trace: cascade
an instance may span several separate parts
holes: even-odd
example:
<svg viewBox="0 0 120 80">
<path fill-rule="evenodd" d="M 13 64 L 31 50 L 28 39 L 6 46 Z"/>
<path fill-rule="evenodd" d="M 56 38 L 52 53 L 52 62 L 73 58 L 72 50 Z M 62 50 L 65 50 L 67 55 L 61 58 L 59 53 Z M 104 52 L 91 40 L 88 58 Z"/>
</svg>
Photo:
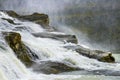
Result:
<svg viewBox="0 0 120 80">
<path fill-rule="evenodd" d="M 68 42 L 62 39 L 63 38 L 46 37 L 46 35 L 41 37 L 37 36 L 39 37 L 32 35 L 35 33 L 45 33 L 53 35 L 66 35 L 66 33 L 61 32 L 57 31 L 44 29 L 44 27 L 40 25 L 33 21 L 24 20 L 16 18 L 10 16 L 3 10 L 4 11 L 0 11 L 0 80 L 101 80 L 99 79 L 106 80 L 120 80 L 120 65 L 119 61 L 114 63 L 111 63 L 101 62 L 95 59 L 84 56 L 73 50 L 65 48 L 65 46 L 74 46 L 77 44 L 69 42 Z M 53 13 L 56 14 L 63 10 L 64 6 L 60 6 L 63 5 L 72 5 L 73 0 L 70 3 L 69 0 L 63 1 L 63 3 L 60 3 L 60 0 L 51 0 L 50 2 L 47 0 L 41 1 L 42 8 L 41 6 L 40 9 L 36 8 L 37 7 L 38 7 L 39 0 L 34 1 L 32 0 L 29 1 L 25 0 L 21 0 L 19 1 L 13 0 L 13 3 L 8 0 L 4 1 L 3 0 L 3 4 L 2 4 L 0 2 L 0 6 L 2 5 L 0 9 L 10 10 L 14 10 L 18 12 L 20 14 L 30 14 L 36 11 L 41 12 L 48 14 L 49 14 L 51 20 L 51 25 L 58 25 L 64 27 L 65 27 L 62 23 L 58 23 L 59 20 L 55 22 L 52 21 L 57 20 L 55 16 L 57 15 L 52 15 Z M 3 33 L 6 32 L 16 32 L 20 34 L 22 42 L 24 43 L 27 48 L 29 53 L 32 57 L 31 60 L 40 65 L 34 65 L 29 68 L 25 66 L 23 62 L 16 55 L 14 51 L 9 46 L 7 42 L 6 43 Z M 47 67 L 52 65 L 50 64 L 57 65 L 61 65 L 66 67 L 64 68 L 74 68 L 75 70 L 67 72 L 68 71 L 64 72 L 64 71 L 57 74 L 47 74 L 43 73 L 41 69 L 46 70 L 45 68 L 46 68 L 50 69 Z M 88 1 L 90 0 L 82 1 L 84 0 L 78 0 L 74 3 L 76 4 L 80 1 L 85 5 L 91 2 Z M 87 46 L 83 44 L 82 44 L 83 47 L 89 48 L 91 48 Z M 44 10 L 44 8 L 42 7 L 47 7 L 48 10 Z M 70 28 L 70 32 L 68 28 L 69 34 L 73 28 Z M 17 7 L 22 5 L 22 7 L 19 7 L 19 12 Z M 29 9 L 27 8 L 32 8 L 33 12 Z M 27 6 L 24 11 L 25 4 Z M 50 6 L 52 6 L 52 9 L 49 9 Z M 52 69 L 53 71 L 57 72 L 56 70 Z M 96 3 L 99 0 L 95 0 Z M 3 6 L 4 3 L 7 6 Z M 57 10 L 56 7 L 60 7 Z M 46 62 L 43 65 L 42 62 Z M 67 29 L 66 27 L 62 30 Z M 12 3 L 10 4 L 8 6 L 8 3 Z M 94 4 L 90 4 L 88 5 L 92 5 Z M 59 24 L 61 24 L 63 25 L 59 25 Z M 22 4 L 25 3 L 24 5 Z M 106 6 L 107 7 L 110 5 Z M 7 7 L 10 6 L 9 8 Z M 59 18 L 61 17 L 60 15 Z"/>
</svg>

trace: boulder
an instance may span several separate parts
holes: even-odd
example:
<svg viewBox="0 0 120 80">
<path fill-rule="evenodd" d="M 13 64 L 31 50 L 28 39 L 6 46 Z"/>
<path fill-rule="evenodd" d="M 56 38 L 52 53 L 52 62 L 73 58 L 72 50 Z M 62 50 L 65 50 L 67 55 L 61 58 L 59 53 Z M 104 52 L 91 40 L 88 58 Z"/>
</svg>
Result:
<svg viewBox="0 0 120 80">
<path fill-rule="evenodd" d="M 53 31 L 56 29 L 54 27 L 50 26 L 49 25 L 49 19 L 48 15 L 44 14 L 36 13 L 34 13 L 30 15 L 18 15 L 16 12 L 12 11 L 3 11 L 5 12 L 10 16 L 18 19 L 23 20 L 31 21 L 40 25 L 45 29 L 48 31 Z M 7 19 L 7 21 L 8 21 L 8 20 Z"/>
<path fill-rule="evenodd" d="M 30 67 L 33 63 L 33 62 L 29 53 L 28 49 L 27 48 L 21 40 L 21 35 L 19 33 L 13 32 L 3 32 L 4 37 L 6 41 L 10 47 L 15 53 L 15 54 L 19 60 L 20 59 L 27 67 Z"/>
<path fill-rule="evenodd" d="M 47 74 L 55 74 L 63 72 L 71 71 L 80 70 L 80 68 L 74 67 L 72 67 L 66 64 L 59 62 L 46 61 L 42 61 L 42 62 L 36 65 L 37 64 L 33 65 L 33 70 L 37 72 L 41 72 Z"/>
<path fill-rule="evenodd" d="M 79 45 L 75 46 L 64 46 L 65 48 L 74 50 L 75 51 L 84 56 L 86 56 L 90 58 L 96 59 L 100 61 L 105 62 L 111 63 L 115 62 L 115 58 L 113 57 L 111 52 L 106 52 L 99 50 L 91 50 L 83 47 Z"/>
<path fill-rule="evenodd" d="M 49 19 L 48 15 L 44 14 L 36 13 L 34 13 L 30 15 L 18 15 L 16 12 L 12 11 L 5 11 L 9 16 L 20 19 L 21 20 L 25 20 L 34 22 L 41 25 L 42 26 L 46 29 L 51 29 L 52 28 L 52 30 L 54 29 L 52 27 L 49 26 Z"/>
<path fill-rule="evenodd" d="M 44 32 L 40 32 L 42 33 L 31 33 L 36 37 L 49 38 L 55 39 L 58 40 L 65 42 L 69 42 L 77 44 L 78 43 L 77 39 L 75 35 L 64 34 L 58 33 L 54 34 L 56 33 Z"/>
<path fill-rule="evenodd" d="M 48 15 L 44 14 L 34 13 L 30 15 L 27 15 L 19 16 L 20 19 L 22 19 L 34 22 L 43 26 L 49 26 L 49 19 Z"/>
<path fill-rule="evenodd" d="M 16 18 L 20 17 L 19 16 L 17 13 L 11 10 L 7 11 L 8 10 L 4 11 L 6 10 L 2 11 L 5 12 L 10 16 Z"/>
</svg>

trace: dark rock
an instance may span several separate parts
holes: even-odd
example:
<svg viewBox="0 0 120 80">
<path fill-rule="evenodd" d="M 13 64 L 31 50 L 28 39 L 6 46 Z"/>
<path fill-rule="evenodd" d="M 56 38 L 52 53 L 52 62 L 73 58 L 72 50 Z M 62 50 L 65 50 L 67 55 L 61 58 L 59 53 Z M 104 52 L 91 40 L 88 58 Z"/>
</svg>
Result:
<svg viewBox="0 0 120 80">
<path fill-rule="evenodd" d="M 12 24 L 17 25 L 17 23 L 14 23 L 14 21 L 10 19 L 4 18 L 1 19 L 8 21 L 11 25 Z"/>
<path fill-rule="evenodd" d="M 75 51 L 84 56 L 88 56 L 87 57 L 96 59 L 103 62 L 107 62 L 111 63 L 115 62 L 115 58 L 113 57 L 111 52 L 106 52 L 99 50 L 91 50 L 83 47 L 79 45 L 75 46 L 65 46 L 65 48 L 74 50 Z"/>
<path fill-rule="evenodd" d="M 49 28 L 50 27 L 49 24 L 49 19 L 48 15 L 44 14 L 36 13 L 34 13 L 30 15 L 18 15 L 16 12 L 12 11 L 5 11 L 9 16 L 20 19 L 21 20 L 26 20 L 34 22 L 38 24 L 39 24 L 45 28 Z"/>
<path fill-rule="evenodd" d="M 16 12 L 10 10 L 8 11 L 3 10 L 5 11 L 3 12 L 5 12 L 10 16 L 16 18 L 20 17 L 19 16 Z"/>
<path fill-rule="evenodd" d="M 16 12 L 12 11 L 3 11 L 5 12 L 10 16 L 18 19 L 23 20 L 31 21 L 40 25 L 45 29 L 49 31 L 54 31 L 55 30 L 54 27 L 49 26 L 49 19 L 48 15 L 44 14 L 36 13 L 34 13 L 30 15 L 18 15 Z"/>
<path fill-rule="evenodd" d="M 48 15 L 44 14 L 34 13 L 31 15 L 30 15 L 19 16 L 19 18 L 30 21 L 34 22 L 43 26 L 49 26 L 49 20 Z"/>
<path fill-rule="evenodd" d="M 33 60 L 32 62 L 31 57 L 27 48 L 21 40 L 21 35 L 19 33 L 13 32 L 3 32 L 3 34 L 5 38 L 6 41 L 11 48 L 15 53 L 15 54 L 18 58 L 19 59 L 28 67 L 29 67 L 33 64 Z"/>
<path fill-rule="evenodd" d="M 39 64 L 33 66 L 33 70 L 39 72 L 41 72 L 47 74 L 55 74 L 63 72 L 71 71 L 80 70 L 80 69 L 76 67 L 72 67 L 63 63 L 57 62 L 45 61 L 43 62 L 42 62 Z"/>
<path fill-rule="evenodd" d="M 48 74 L 56 74 L 62 72 L 70 71 L 79 70 L 79 68 L 73 67 L 70 66 L 63 63 L 57 62 L 53 62 L 49 61 L 37 63 L 37 62 L 34 61 L 37 59 L 41 60 L 40 59 L 33 51 L 31 51 L 29 47 L 25 46 L 23 42 L 21 40 L 21 35 L 19 33 L 13 32 L 3 32 L 3 34 L 5 38 L 6 41 L 10 47 L 15 53 L 15 54 L 19 60 L 20 59 L 27 67 L 31 67 L 32 65 L 33 70 L 38 72 L 42 72 Z"/>
<path fill-rule="evenodd" d="M 67 42 L 69 42 L 77 44 L 78 41 L 77 40 L 76 36 L 74 35 L 62 34 L 58 33 L 56 34 L 48 32 L 42 32 L 40 33 L 31 33 L 36 37 L 49 38 L 50 38 L 62 41 Z"/>
</svg>

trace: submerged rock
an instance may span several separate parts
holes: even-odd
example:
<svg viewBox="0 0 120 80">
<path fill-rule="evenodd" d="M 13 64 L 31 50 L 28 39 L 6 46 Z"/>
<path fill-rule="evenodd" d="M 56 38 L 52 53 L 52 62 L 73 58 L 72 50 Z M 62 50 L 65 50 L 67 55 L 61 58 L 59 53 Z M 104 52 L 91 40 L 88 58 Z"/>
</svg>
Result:
<svg viewBox="0 0 120 80">
<path fill-rule="evenodd" d="M 15 53 L 15 54 L 19 60 L 20 59 L 27 67 L 29 67 L 33 64 L 33 60 L 32 62 L 31 57 L 27 48 L 21 40 L 21 35 L 19 33 L 13 32 L 3 32 L 3 36 L 4 35 L 6 41 L 10 47 Z"/>
<path fill-rule="evenodd" d="M 47 74 L 55 74 L 63 72 L 71 71 L 80 70 L 80 68 L 74 67 L 72 67 L 66 64 L 59 62 L 45 61 L 43 62 L 42 62 L 39 64 L 33 66 L 33 70 L 39 72 L 41 72 Z"/>
<path fill-rule="evenodd" d="M 79 45 L 75 46 L 65 46 L 65 48 L 71 49 L 75 51 L 84 56 L 86 56 L 90 58 L 96 59 L 103 62 L 107 62 L 111 63 L 115 62 L 115 58 L 113 57 L 111 52 L 106 52 L 99 50 L 91 50 L 83 47 Z"/>
<path fill-rule="evenodd" d="M 69 42 L 77 44 L 78 43 L 77 39 L 75 35 L 71 35 L 58 33 L 54 34 L 55 33 L 46 32 L 42 32 L 40 33 L 31 33 L 36 37 L 49 38 L 55 39 L 58 40 L 65 42 Z"/>
</svg>

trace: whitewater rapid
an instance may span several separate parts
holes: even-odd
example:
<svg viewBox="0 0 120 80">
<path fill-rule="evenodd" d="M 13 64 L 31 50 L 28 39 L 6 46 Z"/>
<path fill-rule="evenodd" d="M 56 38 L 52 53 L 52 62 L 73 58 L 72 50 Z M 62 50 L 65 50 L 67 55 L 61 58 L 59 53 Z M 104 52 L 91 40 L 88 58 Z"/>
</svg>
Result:
<svg viewBox="0 0 120 80">
<path fill-rule="evenodd" d="M 30 49 L 35 52 L 40 59 L 36 60 L 36 62 L 45 61 L 52 61 L 61 62 L 73 67 L 78 67 L 89 71 L 96 70 L 107 70 L 120 71 L 120 63 L 106 63 L 100 62 L 94 59 L 90 59 L 86 57 L 80 55 L 76 52 L 71 50 L 66 49 L 62 46 L 69 45 L 76 45 L 71 43 L 66 43 L 66 44 L 60 41 L 48 38 L 37 38 L 32 35 L 31 34 L 31 33 L 42 32 L 48 32 L 39 25 L 31 22 L 25 21 L 21 21 L 16 19 L 9 16 L 5 13 L 4 12 L 0 12 L 0 33 L 5 31 L 5 32 L 9 32 L 11 31 L 20 33 L 22 37 L 22 41 L 23 41 L 25 45 L 29 46 Z M 91 76 L 87 75 L 75 75 L 71 74 L 66 76 L 65 74 L 63 75 L 54 75 L 52 74 L 48 75 L 40 73 L 33 72 L 32 69 L 26 68 L 22 62 L 16 57 L 14 53 L 6 43 L 4 40 L 3 36 L 0 34 L 0 80 L 120 80 L 120 77 L 118 76 L 116 77 L 112 76 L 108 76 L 100 75 L 102 76 L 95 75 Z M 16 25 L 8 23 L 7 21 L 2 19 L 3 18 L 5 18 L 13 20 L 16 23 L 20 25 Z M 25 28 L 21 30 L 19 29 L 16 30 L 16 27 L 21 27 L 21 26 Z M 57 32 L 52 32 L 50 33 L 59 34 L 63 34 L 65 33 Z"/>
</svg>

